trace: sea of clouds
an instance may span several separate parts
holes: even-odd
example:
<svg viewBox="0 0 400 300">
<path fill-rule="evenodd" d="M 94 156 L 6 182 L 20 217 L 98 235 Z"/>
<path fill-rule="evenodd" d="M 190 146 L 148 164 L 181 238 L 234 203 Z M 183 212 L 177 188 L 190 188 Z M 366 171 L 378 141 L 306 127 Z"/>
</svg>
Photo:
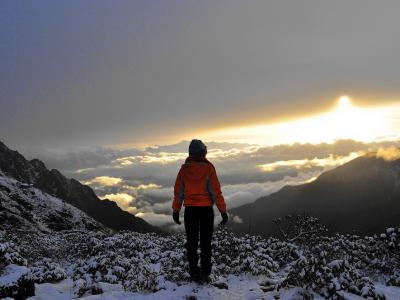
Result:
<svg viewBox="0 0 400 300">
<path fill-rule="evenodd" d="M 67 152 L 60 152 L 45 150 L 27 153 L 31 157 L 36 157 L 44 161 L 49 168 L 56 168 L 68 176 L 78 179 L 83 183 L 91 186 L 100 198 L 113 200 L 123 209 L 155 225 L 177 230 L 171 218 L 171 201 L 173 193 L 173 186 L 178 171 L 187 156 L 188 140 L 176 144 L 151 147 L 144 149 L 118 149 L 97 147 Z M 398 142 L 382 142 L 364 143 L 351 140 L 341 140 L 334 143 L 278 145 L 274 146 L 264 146 L 245 144 L 208 142 L 208 158 L 216 167 L 228 208 L 233 208 L 251 203 L 261 197 L 275 192 L 286 185 L 295 185 L 312 181 L 323 172 L 336 167 L 368 152 L 376 151 L 378 156 L 387 159 L 399 156 L 397 148 Z M 240 222 L 240 218 L 234 217 L 233 222 Z"/>
</svg>

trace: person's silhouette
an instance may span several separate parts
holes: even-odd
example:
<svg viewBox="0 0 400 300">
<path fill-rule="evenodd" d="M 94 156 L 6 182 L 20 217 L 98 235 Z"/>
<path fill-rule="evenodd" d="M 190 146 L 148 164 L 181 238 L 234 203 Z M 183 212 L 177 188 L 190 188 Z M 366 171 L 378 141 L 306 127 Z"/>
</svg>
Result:
<svg viewBox="0 0 400 300">
<path fill-rule="evenodd" d="M 208 282 L 212 267 L 211 262 L 211 242 L 212 238 L 214 221 L 213 204 L 215 203 L 222 216 L 222 225 L 226 224 L 228 220 L 225 201 L 221 191 L 220 185 L 214 165 L 206 159 L 207 148 L 201 140 L 195 139 L 191 141 L 189 148 L 189 156 L 179 170 L 174 187 L 174 197 L 172 205 L 173 213 L 173 219 L 178 224 L 182 224 L 179 220 L 179 213 L 183 203 L 185 207 L 184 216 L 184 222 L 187 239 L 187 256 L 189 263 L 189 273 L 192 281 L 204 281 Z M 199 238 L 200 233 L 201 265 L 200 269 L 198 265 L 198 255 L 197 253 Z"/>
</svg>

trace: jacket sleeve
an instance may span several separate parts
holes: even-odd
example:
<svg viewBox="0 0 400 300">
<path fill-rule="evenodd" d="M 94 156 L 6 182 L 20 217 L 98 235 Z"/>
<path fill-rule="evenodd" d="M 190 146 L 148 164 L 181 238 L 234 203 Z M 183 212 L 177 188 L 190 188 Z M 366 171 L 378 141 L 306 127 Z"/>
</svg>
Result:
<svg viewBox="0 0 400 300">
<path fill-rule="evenodd" d="M 182 206 L 184 199 L 184 184 L 181 173 L 181 169 L 178 173 L 175 183 L 174 188 L 174 198 L 172 204 L 172 208 L 174 212 L 179 212 Z"/>
<path fill-rule="evenodd" d="M 220 213 L 222 213 L 226 212 L 226 204 L 224 198 L 222 194 L 220 183 L 217 176 L 216 171 L 214 167 L 212 167 L 211 170 L 210 178 L 209 179 L 208 190 L 214 203 L 215 203 Z"/>
</svg>

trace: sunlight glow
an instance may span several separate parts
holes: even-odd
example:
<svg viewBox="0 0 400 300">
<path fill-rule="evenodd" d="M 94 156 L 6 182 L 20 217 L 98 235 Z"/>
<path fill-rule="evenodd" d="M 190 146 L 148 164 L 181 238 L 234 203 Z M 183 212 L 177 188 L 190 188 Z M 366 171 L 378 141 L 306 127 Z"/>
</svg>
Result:
<svg viewBox="0 0 400 300">
<path fill-rule="evenodd" d="M 347 96 L 341 96 L 339 99 L 339 108 L 343 110 L 351 109 L 352 105 L 350 98 Z"/>
<path fill-rule="evenodd" d="M 116 202 L 118 206 L 122 209 L 131 213 L 134 214 L 137 212 L 137 208 L 133 206 L 132 205 L 132 204 L 135 199 L 132 195 L 125 193 L 117 193 L 113 194 L 107 194 L 99 198 L 103 200 L 107 199 Z"/>
<path fill-rule="evenodd" d="M 172 162 L 181 160 L 186 158 L 187 154 L 185 153 L 175 153 L 159 152 L 161 153 L 144 155 L 130 156 L 119 158 L 113 161 L 113 165 L 118 165 L 122 167 L 131 165 L 136 164 L 144 163 L 147 164 L 156 164 L 160 163 L 163 164 L 167 164 Z"/>
<path fill-rule="evenodd" d="M 83 184 L 90 185 L 111 186 L 114 186 L 119 184 L 122 180 L 121 178 L 105 176 L 100 176 L 89 180 L 83 181 Z"/>
<path fill-rule="evenodd" d="M 276 162 L 266 164 L 262 164 L 258 166 L 262 171 L 267 172 L 273 172 L 281 168 L 289 167 L 290 168 L 294 168 L 298 170 L 305 169 L 311 169 L 317 167 L 335 167 L 341 165 L 358 157 L 364 154 L 364 152 L 353 152 L 346 156 L 335 156 L 331 154 L 329 157 L 323 158 L 306 159 L 298 160 L 274 161 Z"/>
<path fill-rule="evenodd" d="M 399 148 L 395 147 L 391 146 L 393 147 L 386 148 L 382 148 L 377 151 L 376 156 L 378 158 L 384 159 L 386 161 L 392 161 L 400 159 L 400 152 Z"/>
<path fill-rule="evenodd" d="M 400 126 L 400 104 L 372 107 L 361 107 L 354 105 L 348 96 L 341 96 L 338 100 L 337 105 L 334 109 L 326 113 L 309 117 L 286 122 L 276 123 L 265 125 L 223 129 L 206 134 L 206 138 L 210 140 L 218 140 L 230 142 L 236 142 L 255 143 L 261 145 L 269 145 L 303 143 L 311 143 L 315 144 L 324 142 L 331 143 L 341 139 L 351 139 L 364 142 L 380 141 L 385 140 L 392 140 L 400 138 L 399 134 Z"/>
</svg>

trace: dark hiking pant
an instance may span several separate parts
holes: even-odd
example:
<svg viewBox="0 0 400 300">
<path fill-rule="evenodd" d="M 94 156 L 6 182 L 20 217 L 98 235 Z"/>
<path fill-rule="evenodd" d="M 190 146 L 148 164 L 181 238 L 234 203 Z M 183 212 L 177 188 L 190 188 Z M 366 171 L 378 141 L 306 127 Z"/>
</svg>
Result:
<svg viewBox="0 0 400 300">
<path fill-rule="evenodd" d="M 187 239 L 187 256 L 189 263 L 189 272 L 191 276 L 198 274 L 206 275 L 210 275 L 211 271 L 211 243 L 213 231 L 214 219 L 214 215 L 212 206 L 199 207 L 189 206 L 185 207 L 184 216 L 184 221 Z M 197 254 L 199 238 L 200 233 L 200 244 L 201 254 L 200 256 L 201 270 L 198 266 L 198 254 Z"/>
</svg>

